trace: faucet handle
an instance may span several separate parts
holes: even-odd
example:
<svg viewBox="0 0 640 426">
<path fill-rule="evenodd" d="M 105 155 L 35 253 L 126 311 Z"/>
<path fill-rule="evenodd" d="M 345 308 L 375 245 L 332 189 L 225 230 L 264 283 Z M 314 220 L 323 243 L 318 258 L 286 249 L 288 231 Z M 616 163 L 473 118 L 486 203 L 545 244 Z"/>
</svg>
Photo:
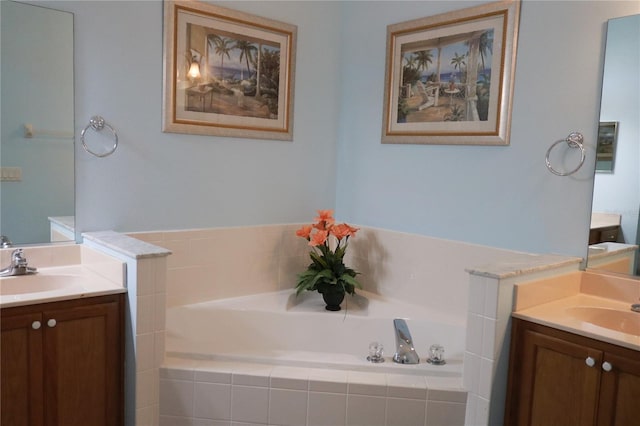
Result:
<svg viewBox="0 0 640 426">
<path fill-rule="evenodd" d="M 19 248 L 21 249 L 15 249 L 12 253 L 12 262 L 14 265 L 21 266 L 26 266 L 27 264 L 27 260 L 24 256 L 24 254 L 23 249 Z"/>
</svg>

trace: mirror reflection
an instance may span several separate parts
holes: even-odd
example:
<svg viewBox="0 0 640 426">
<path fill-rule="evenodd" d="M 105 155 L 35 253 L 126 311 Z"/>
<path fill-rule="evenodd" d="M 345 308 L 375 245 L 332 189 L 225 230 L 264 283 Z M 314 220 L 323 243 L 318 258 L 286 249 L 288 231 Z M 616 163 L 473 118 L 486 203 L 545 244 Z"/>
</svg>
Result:
<svg viewBox="0 0 640 426">
<path fill-rule="evenodd" d="M 1 27 L 1 105 L 0 164 L 1 168 L 0 197 L 0 234 L 15 244 L 30 244 L 73 239 L 74 205 L 74 132 L 73 17 L 71 13 L 10 1 L 0 1 Z"/>
<path fill-rule="evenodd" d="M 589 246 L 588 268 L 635 275 L 640 275 L 637 246 L 640 242 L 639 221 L 640 197 L 640 98 L 640 14 L 611 20 L 608 24 L 600 113 L 600 127 L 615 122 L 615 151 L 611 151 L 610 166 L 600 170 L 596 167 Z"/>
</svg>

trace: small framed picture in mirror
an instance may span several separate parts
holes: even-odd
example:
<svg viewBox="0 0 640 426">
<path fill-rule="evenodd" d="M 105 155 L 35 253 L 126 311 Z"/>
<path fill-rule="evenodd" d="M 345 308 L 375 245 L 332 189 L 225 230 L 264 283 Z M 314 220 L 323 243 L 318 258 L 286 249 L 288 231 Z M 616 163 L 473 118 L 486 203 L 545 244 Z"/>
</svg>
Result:
<svg viewBox="0 0 640 426">
<path fill-rule="evenodd" d="M 596 172 L 613 173 L 614 168 L 615 158 L 618 122 L 599 122 L 598 135 L 596 153 Z"/>
</svg>

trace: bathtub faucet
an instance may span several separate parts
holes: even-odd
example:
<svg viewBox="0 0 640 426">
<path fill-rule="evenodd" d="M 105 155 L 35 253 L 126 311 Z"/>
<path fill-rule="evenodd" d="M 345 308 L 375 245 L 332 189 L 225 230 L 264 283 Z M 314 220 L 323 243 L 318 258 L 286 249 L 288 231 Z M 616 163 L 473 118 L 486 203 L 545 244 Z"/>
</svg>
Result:
<svg viewBox="0 0 640 426">
<path fill-rule="evenodd" d="M 397 363 L 406 364 L 419 364 L 419 357 L 414 348 L 412 338 L 405 320 L 403 319 L 394 319 L 394 328 L 396 340 L 396 345 L 397 349 L 395 354 L 393 356 L 393 361 Z"/>
</svg>

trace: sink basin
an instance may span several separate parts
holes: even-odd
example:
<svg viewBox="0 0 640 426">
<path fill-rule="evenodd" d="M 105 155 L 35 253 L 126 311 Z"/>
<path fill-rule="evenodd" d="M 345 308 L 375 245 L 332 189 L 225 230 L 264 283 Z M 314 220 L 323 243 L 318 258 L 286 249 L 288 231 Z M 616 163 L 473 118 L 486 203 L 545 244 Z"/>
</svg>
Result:
<svg viewBox="0 0 640 426">
<path fill-rule="evenodd" d="M 82 277 L 76 275 L 60 274 L 53 275 L 37 274 L 11 277 L 3 277 L 0 281 L 0 295 L 5 296 L 25 294 L 47 292 L 82 286 Z"/>
<path fill-rule="evenodd" d="M 594 307 L 573 307 L 567 309 L 567 313 L 571 316 L 581 321 L 612 330 L 633 335 L 640 336 L 640 313 L 629 311 L 624 311 L 613 309 Z"/>
</svg>

